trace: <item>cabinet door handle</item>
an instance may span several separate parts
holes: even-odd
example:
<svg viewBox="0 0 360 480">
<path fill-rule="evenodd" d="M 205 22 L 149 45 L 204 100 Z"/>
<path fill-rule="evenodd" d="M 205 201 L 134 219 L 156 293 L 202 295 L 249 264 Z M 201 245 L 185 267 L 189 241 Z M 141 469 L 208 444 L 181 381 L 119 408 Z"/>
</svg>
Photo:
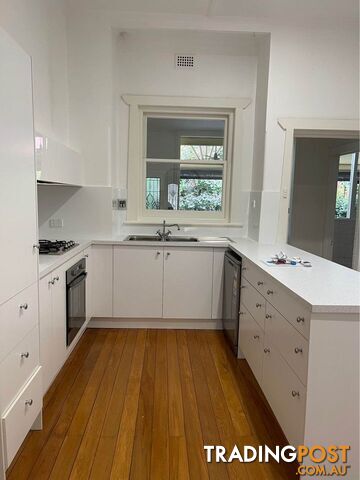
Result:
<svg viewBox="0 0 360 480">
<path fill-rule="evenodd" d="M 33 399 L 28 399 L 30 400 L 26 400 L 25 403 L 26 406 L 32 406 L 33 403 Z"/>
<path fill-rule="evenodd" d="M 254 335 L 253 338 L 255 339 L 259 339 L 260 338 L 259 335 Z"/>
<path fill-rule="evenodd" d="M 24 352 L 20 354 L 21 358 L 29 358 L 29 352 Z"/>
<path fill-rule="evenodd" d="M 292 390 L 292 392 L 291 392 L 293 397 L 295 398 L 296 397 L 300 397 L 300 395 L 299 391 Z"/>
<path fill-rule="evenodd" d="M 266 314 L 265 317 L 267 319 L 271 319 L 272 317 L 272 315 L 268 314 Z"/>
<path fill-rule="evenodd" d="M 294 354 L 303 353 L 303 349 L 300 347 L 295 347 L 294 352 L 296 353 Z"/>
<path fill-rule="evenodd" d="M 259 286 L 264 285 L 264 282 L 262 281 L 258 281 L 257 284 Z"/>
<path fill-rule="evenodd" d="M 28 308 L 28 304 L 26 303 L 22 304 L 21 304 L 19 308 L 22 310 L 27 310 Z"/>
<path fill-rule="evenodd" d="M 247 269 L 247 267 L 242 267 L 242 271 L 246 271 Z"/>
<path fill-rule="evenodd" d="M 87 258 L 90 256 L 87 254 L 85 254 L 84 257 Z"/>
<path fill-rule="evenodd" d="M 156 252 L 156 256 L 158 256 L 162 253 L 159 251 L 158 251 Z"/>
<path fill-rule="evenodd" d="M 55 281 L 59 281 L 59 276 L 56 276 L 56 278 L 55 276 L 53 280 Z"/>
<path fill-rule="evenodd" d="M 244 285 L 240 286 L 240 289 L 245 289 L 246 287 L 247 286 Z"/>
<path fill-rule="evenodd" d="M 256 308 L 261 308 L 262 307 L 261 303 L 256 303 Z"/>
<path fill-rule="evenodd" d="M 50 280 L 49 280 L 48 284 L 50 285 L 54 285 L 55 281 L 54 279 Z"/>
<path fill-rule="evenodd" d="M 298 316 L 296 320 L 297 320 L 297 323 L 302 323 L 300 322 L 304 323 L 305 321 L 304 317 Z"/>
<path fill-rule="evenodd" d="M 168 258 L 171 254 L 172 253 L 168 252 L 166 254 L 166 258 Z"/>
<path fill-rule="evenodd" d="M 241 311 L 240 310 L 239 315 L 244 315 L 245 312 Z"/>
<path fill-rule="evenodd" d="M 273 295 L 271 294 L 275 293 L 271 290 L 267 290 L 267 294 L 269 295 Z"/>
<path fill-rule="evenodd" d="M 264 353 L 267 353 L 265 354 L 270 353 L 270 348 L 264 348 Z"/>
</svg>

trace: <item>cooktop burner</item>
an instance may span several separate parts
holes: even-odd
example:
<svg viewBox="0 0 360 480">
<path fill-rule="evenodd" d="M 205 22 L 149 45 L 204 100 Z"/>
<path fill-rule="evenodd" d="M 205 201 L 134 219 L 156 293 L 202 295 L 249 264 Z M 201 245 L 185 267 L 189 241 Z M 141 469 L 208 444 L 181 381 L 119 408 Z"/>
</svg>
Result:
<svg viewBox="0 0 360 480">
<path fill-rule="evenodd" d="M 60 255 L 73 248 L 79 245 L 72 240 L 68 241 L 62 240 L 58 241 L 58 240 L 53 241 L 49 240 L 39 240 L 40 247 L 39 252 L 41 254 L 56 255 Z"/>
</svg>

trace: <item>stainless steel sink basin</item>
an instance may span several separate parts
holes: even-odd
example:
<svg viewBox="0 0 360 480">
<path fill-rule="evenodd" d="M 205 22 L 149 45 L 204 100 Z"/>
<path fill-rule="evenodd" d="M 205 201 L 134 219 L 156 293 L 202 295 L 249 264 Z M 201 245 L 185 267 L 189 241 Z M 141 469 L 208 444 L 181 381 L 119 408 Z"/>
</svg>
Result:
<svg viewBox="0 0 360 480">
<path fill-rule="evenodd" d="M 157 235 L 130 235 L 124 240 L 129 241 L 141 241 L 158 242 L 162 242 L 162 239 Z M 194 237 L 182 236 L 170 236 L 166 238 L 165 242 L 199 242 L 198 238 Z"/>
<path fill-rule="evenodd" d="M 150 242 L 158 241 L 162 241 L 162 239 L 157 235 L 128 235 L 130 236 L 126 237 L 125 241 L 152 241 Z"/>
</svg>

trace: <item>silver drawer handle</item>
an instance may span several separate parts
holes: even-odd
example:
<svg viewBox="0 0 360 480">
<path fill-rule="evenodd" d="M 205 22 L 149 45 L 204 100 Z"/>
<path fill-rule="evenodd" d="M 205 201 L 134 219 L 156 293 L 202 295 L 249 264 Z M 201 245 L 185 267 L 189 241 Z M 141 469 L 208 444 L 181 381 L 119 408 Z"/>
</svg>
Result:
<svg viewBox="0 0 360 480">
<path fill-rule="evenodd" d="M 264 285 L 264 282 L 262 281 L 258 281 L 257 284 L 259 286 Z"/>
<path fill-rule="evenodd" d="M 24 352 L 20 354 L 21 358 L 29 358 L 29 352 Z"/>
<path fill-rule="evenodd" d="M 299 391 L 292 390 L 292 395 L 295 399 L 295 397 L 300 397 L 300 395 Z"/>
<path fill-rule="evenodd" d="M 270 348 L 264 348 L 264 353 L 270 353 Z"/>
<path fill-rule="evenodd" d="M 28 304 L 26 303 L 22 304 L 21 304 L 19 308 L 23 310 L 27 310 L 28 308 Z"/>
<path fill-rule="evenodd" d="M 261 308 L 262 307 L 261 303 L 256 303 L 256 308 Z"/>
<path fill-rule="evenodd" d="M 85 254 L 84 257 L 87 258 L 90 256 L 87 254 Z"/>
<path fill-rule="evenodd" d="M 265 317 L 267 319 L 271 319 L 272 317 L 272 315 L 268 314 L 266 314 Z"/>
<path fill-rule="evenodd" d="M 267 294 L 270 295 L 274 293 L 272 290 L 267 290 Z"/>
<path fill-rule="evenodd" d="M 297 320 L 297 323 L 299 323 L 303 322 L 303 324 L 305 320 L 304 317 L 298 316 L 296 320 Z"/>
<path fill-rule="evenodd" d="M 156 254 L 158 256 L 162 253 L 159 251 L 157 251 Z"/>
<path fill-rule="evenodd" d="M 295 354 L 302 353 L 303 353 L 303 349 L 299 347 L 296 347 L 294 350 Z"/>
<path fill-rule="evenodd" d="M 48 284 L 50 285 L 54 285 L 55 283 L 55 279 L 51 279 L 53 280 L 49 280 Z"/>
<path fill-rule="evenodd" d="M 56 278 L 55 276 L 53 280 L 55 281 L 59 281 L 59 276 L 56 276 Z"/>
<path fill-rule="evenodd" d="M 259 335 L 254 335 L 253 338 L 255 339 L 259 339 L 260 338 Z"/>
<path fill-rule="evenodd" d="M 33 403 L 33 399 L 28 399 L 30 400 L 26 400 L 25 403 L 26 406 L 31 406 Z"/>
<path fill-rule="evenodd" d="M 168 258 L 171 254 L 172 253 L 168 252 L 166 254 L 166 258 Z"/>
</svg>

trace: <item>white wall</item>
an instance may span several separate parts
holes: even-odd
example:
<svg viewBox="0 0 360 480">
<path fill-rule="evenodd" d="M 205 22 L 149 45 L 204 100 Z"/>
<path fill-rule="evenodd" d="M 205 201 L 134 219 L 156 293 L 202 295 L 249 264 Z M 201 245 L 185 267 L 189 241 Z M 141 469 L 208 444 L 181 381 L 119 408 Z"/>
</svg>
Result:
<svg viewBox="0 0 360 480">
<path fill-rule="evenodd" d="M 278 119 L 283 117 L 304 118 L 359 118 L 359 52 L 358 35 L 354 29 L 339 26 L 335 28 L 278 28 L 272 31 L 271 42 L 269 76 L 264 179 L 260 227 L 260 240 L 266 242 L 275 241 L 276 237 L 285 134 L 277 123 Z"/>
<path fill-rule="evenodd" d="M 22 47 L 32 58 L 34 93 L 34 107 L 35 129 L 65 143 L 68 143 L 68 91 L 67 68 L 67 50 L 65 0 L 0 0 L 0 26 L 6 30 Z"/>
<path fill-rule="evenodd" d="M 44 185 L 38 184 L 38 191 L 39 215 L 39 238 L 56 239 L 70 239 L 74 240 L 104 238 L 109 238 L 112 234 L 112 192 L 110 187 L 75 187 L 55 185 Z M 50 228 L 49 219 L 63 219 L 63 228 Z"/>
</svg>

